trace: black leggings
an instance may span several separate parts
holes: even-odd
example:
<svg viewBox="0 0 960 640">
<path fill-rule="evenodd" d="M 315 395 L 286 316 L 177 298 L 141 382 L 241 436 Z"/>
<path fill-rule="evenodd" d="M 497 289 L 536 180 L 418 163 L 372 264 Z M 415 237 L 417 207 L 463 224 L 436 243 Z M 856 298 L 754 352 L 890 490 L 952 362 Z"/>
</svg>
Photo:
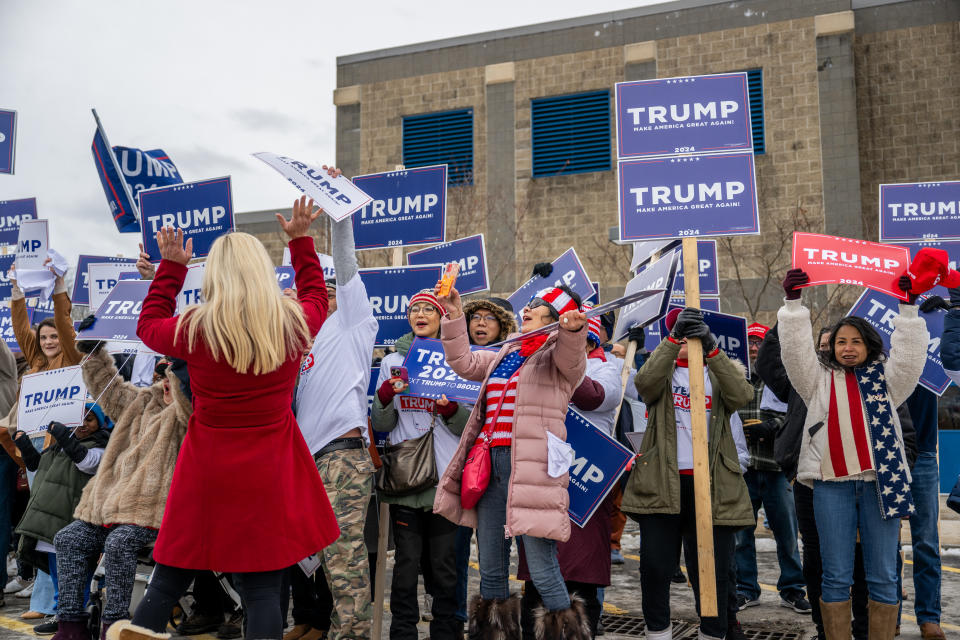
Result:
<svg viewBox="0 0 960 640">
<path fill-rule="evenodd" d="M 282 638 L 283 624 L 281 609 L 281 592 L 283 569 L 274 571 L 232 574 L 233 583 L 241 597 L 245 613 L 246 638 L 270 640 Z M 133 624 L 161 633 L 165 632 L 171 611 L 196 577 L 197 571 L 157 564 L 149 586 L 133 617 Z"/>
</svg>

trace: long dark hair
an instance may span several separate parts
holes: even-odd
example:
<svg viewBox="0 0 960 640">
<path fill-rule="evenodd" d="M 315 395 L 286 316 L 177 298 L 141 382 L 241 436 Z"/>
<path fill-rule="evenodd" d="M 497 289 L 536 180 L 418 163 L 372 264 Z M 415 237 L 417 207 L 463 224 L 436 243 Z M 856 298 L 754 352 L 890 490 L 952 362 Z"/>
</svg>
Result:
<svg viewBox="0 0 960 640">
<path fill-rule="evenodd" d="M 874 327 L 865 320 L 854 316 L 846 316 L 838 321 L 830 330 L 830 352 L 828 358 L 823 360 L 823 364 L 830 368 L 840 370 L 847 369 L 836 359 L 835 350 L 835 343 L 838 331 L 845 326 L 849 326 L 858 331 L 863 339 L 867 352 L 863 365 L 875 362 L 884 362 L 887 357 L 881 337 Z"/>
</svg>

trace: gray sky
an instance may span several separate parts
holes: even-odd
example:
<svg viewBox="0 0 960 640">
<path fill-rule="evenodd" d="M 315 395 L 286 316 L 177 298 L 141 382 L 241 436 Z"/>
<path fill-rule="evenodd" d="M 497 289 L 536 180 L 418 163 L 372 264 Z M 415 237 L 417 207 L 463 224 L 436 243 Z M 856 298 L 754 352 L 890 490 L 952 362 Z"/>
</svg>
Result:
<svg viewBox="0 0 960 640">
<path fill-rule="evenodd" d="M 336 3 L 281 0 L 171 0 L 149 3 L 137 0 L 0 0 L 0 107 L 18 110 L 16 176 L 0 175 L 0 200 L 37 197 L 39 215 L 50 220 L 51 246 L 73 261 L 79 253 L 135 255 L 138 235 L 116 233 L 89 150 L 95 126 L 89 109 L 96 108 L 112 144 L 147 149 L 164 148 L 187 181 L 231 174 L 235 212 L 289 206 L 298 192 L 270 168 L 249 154 L 268 150 L 319 164 L 335 159 L 335 110 L 332 104 L 337 56 L 383 48 L 658 3 L 662 0 L 527 1 L 443 2 L 436 0 Z"/>
</svg>

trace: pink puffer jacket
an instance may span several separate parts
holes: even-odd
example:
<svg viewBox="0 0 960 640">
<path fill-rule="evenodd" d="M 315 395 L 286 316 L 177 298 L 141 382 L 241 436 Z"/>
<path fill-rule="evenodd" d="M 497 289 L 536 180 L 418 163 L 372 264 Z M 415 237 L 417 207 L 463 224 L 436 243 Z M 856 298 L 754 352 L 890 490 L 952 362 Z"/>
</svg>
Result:
<svg viewBox="0 0 960 640">
<path fill-rule="evenodd" d="M 551 335 L 544 344 L 525 361 L 519 373 L 515 419 L 511 452 L 511 474 L 506 507 L 506 536 L 511 537 L 524 534 L 566 542 L 570 535 L 570 522 L 568 512 L 568 473 L 555 478 L 547 474 L 547 430 L 565 440 L 566 432 L 564 421 L 570 397 L 582 380 L 586 364 L 585 350 L 587 331 L 583 329 L 576 332 L 561 330 Z M 479 397 L 462 433 L 458 449 L 439 482 L 433 510 L 454 523 L 477 528 L 477 510 L 463 510 L 460 501 L 461 478 L 467 454 L 481 431 L 485 415 L 486 379 L 506 354 L 520 348 L 519 341 L 506 345 L 498 352 L 486 351 L 471 352 L 465 319 L 461 316 L 455 320 L 444 318 L 441 325 L 441 337 L 447 361 L 456 373 L 465 379 L 484 381 Z"/>
</svg>

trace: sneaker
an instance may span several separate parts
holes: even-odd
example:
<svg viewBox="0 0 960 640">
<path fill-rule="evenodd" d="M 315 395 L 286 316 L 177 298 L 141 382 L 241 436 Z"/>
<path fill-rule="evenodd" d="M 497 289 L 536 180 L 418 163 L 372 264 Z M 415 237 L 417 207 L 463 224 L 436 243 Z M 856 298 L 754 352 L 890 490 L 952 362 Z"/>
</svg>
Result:
<svg viewBox="0 0 960 640">
<path fill-rule="evenodd" d="M 216 637 L 221 640 L 234 640 L 242 637 L 242 612 L 238 611 L 231 615 L 227 621 L 220 625 L 217 631 Z"/>
<path fill-rule="evenodd" d="M 433 598 L 430 594 L 425 593 L 423 597 L 422 604 L 422 608 L 421 621 L 429 622 L 433 620 L 432 610 Z"/>
<path fill-rule="evenodd" d="M 224 620 L 223 613 L 213 614 L 209 614 L 198 612 L 193 612 L 181 623 L 177 629 L 178 635 L 185 636 L 199 635 L 218 630 Z"/>
<path fill-rule="evenodd" d="M 741 593 L 737 593 L 737 607 L 739 612 L 745 609 L 751 607 L 760 605 L 760 597 L 750 598 L 745 595 Z M 791 606 L 793 605 L 788 605 L 784 604 L 784 606 Z M 809 603 L 807 606 L 809 607 Z"/>
<path fill-rule="evenodd" d="M 745 634 L 739 621 L 734 620 L 734 621 L 728 623 L 727 632 L 725 636 L 725 640 L 746 640 Z"/>
<path fill-rule="evenodd" d="M 4 589 L 4 594 L 12 594 L 21 591 L 32 584 L 32 580 L 26 580 L 19 576 L 15 576 L 7 583 Z"/>
<path fill-rule="evenodd" d="M 682 570 L 678 567 L 675 573 L 671 579 L 671 582 L 677 584 L 684 584 L 688 581 Z"/>
<path fill-rule="evenodd" d="M 42 622 L 34 626 L 33 630 L 38 635 L 54 635 L 58 630 L 58 621 L 55 615 L 53 616 L 46 616 Z"/>
<path fill-rule="evenodd" d="M 14 594 L 18 598 L 22 598 L 26 599 L 32 596 L 34 586 L 32 582 L 24 588 Z"/>
<path fill-rule="evenodd" d="M 625 563 L 625 559 L 620 549 L 611 549 L 611 564 L 616 565 L 622 565 Z"/>
<path fill-rule="evenodd" d="M 793 594 L 781 594 L 780 605 L 787 608 L 791 608 L 798 613 L 811 614 L 812 610 L 810 603 L 807 600 L 802 593 L 797 593 Z"/>
</svg>

